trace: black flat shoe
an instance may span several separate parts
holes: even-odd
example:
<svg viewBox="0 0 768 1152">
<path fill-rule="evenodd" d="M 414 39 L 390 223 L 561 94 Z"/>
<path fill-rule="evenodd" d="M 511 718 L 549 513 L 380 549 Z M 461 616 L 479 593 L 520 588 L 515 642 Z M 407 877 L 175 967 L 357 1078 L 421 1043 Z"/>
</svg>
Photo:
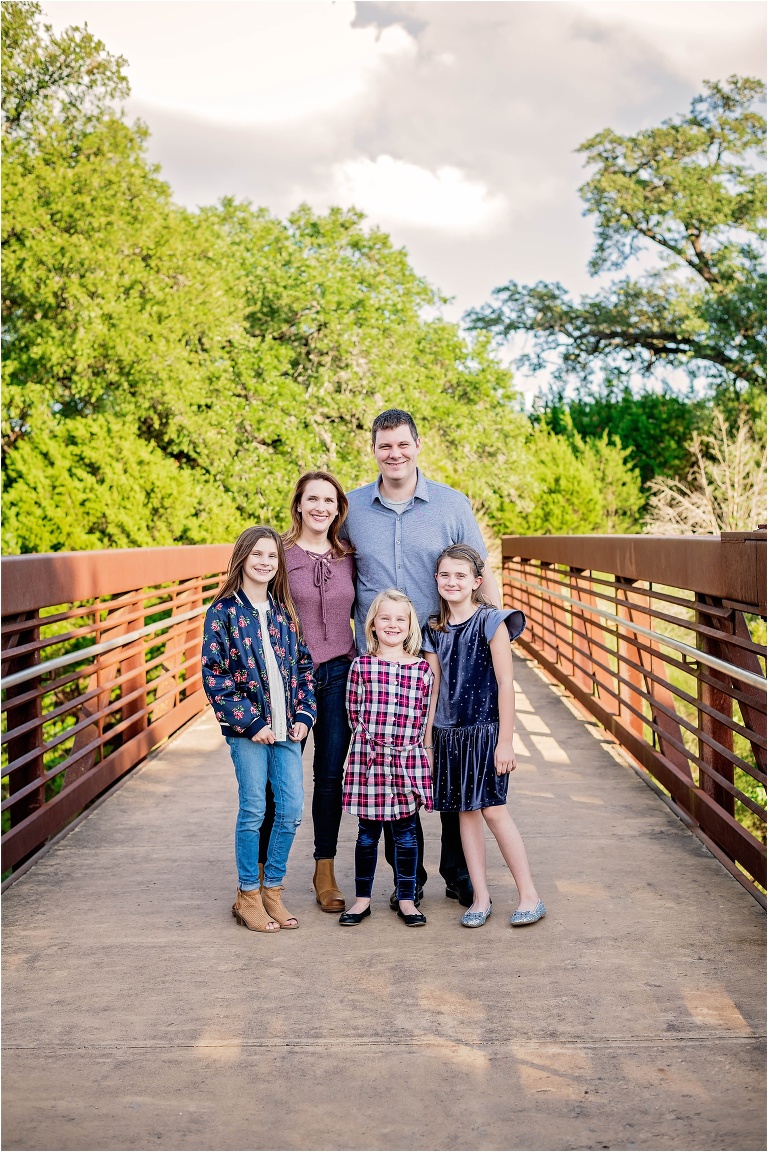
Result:
<svg viewBox="0 0 768 1152">
<path fill-rule="evenodd" d="M 396 888 L 392 893 L 389 899 L 389 903 L 390 909 L 396 912 L 399 910 L 399 902 Z M 423 886 L 417 887 L 415 902 L 416 907 L 419 907 L 424 894 Z"/>
<path fill-rule="evenodd" d="M 408 927 L 425 926 L 427 922 L 426 917 L 420 912 L 413 914 L 404 914 L 398 906 L 397 915 Z"/>
<path fill-rule="evenodd" d="M 370 904 L 365 910 L 359 913 L 343 912 L 339 917 L 339 924 L 346 926 L 352 926 L 360 924 L 362 920 L 371 915 Z"/>
<path fill-rule="evenodd" d="M 474 901 L 474 891 L 470 879 L 460 879 L 451 884 L 446 884 L 445 894 L 447 898 L 457 900 L 461 906 L 470 907 Z"/>
</svg>

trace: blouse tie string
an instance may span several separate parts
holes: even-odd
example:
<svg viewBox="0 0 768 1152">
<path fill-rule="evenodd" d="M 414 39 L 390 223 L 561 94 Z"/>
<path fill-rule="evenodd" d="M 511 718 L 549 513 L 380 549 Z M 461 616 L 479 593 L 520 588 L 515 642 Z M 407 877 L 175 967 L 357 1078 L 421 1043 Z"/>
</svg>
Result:
<svg viewBox="0 0 768 1152">
<path fill-rule="evenodd" d="M 319 589 L 320 595 L 321 613 L 324 630 L 324 639 L 328 640 L 328 634 L 326 614 L 326 595 L 325 586 L 331 575 L 331 567 L 327 556 L 316 555 L 314 559 L 314 586 Z"/>
</svg>

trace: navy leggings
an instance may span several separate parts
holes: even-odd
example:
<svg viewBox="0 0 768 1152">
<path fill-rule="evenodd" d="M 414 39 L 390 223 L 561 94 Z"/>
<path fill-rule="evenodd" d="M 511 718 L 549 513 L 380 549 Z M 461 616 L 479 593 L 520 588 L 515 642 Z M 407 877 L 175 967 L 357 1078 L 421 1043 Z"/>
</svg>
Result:
<svg viewBox="0 0 768 1152">
<path fill-rule="evenodd" d="M 394 843 L 394 859 L 397 896 L 399 900 L 414 900 L 416 892 L 416 872 L 418 851 L 416 828 L 416 813 L 398 820 L 387 821 L 386 825 L 391 829 Z M 356 897 L 371 898 L 377 859 L 378 844 L 386 822 L 359 818 L 358 835 L 355 850 L 355 875 Z"/>
</svg>

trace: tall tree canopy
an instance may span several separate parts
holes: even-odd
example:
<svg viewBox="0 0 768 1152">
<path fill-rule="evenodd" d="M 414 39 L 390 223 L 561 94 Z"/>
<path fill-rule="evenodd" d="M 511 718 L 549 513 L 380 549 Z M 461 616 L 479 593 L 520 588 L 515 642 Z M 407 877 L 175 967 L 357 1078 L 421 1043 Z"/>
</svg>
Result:
<svg viewBox="0 0 768 1152">
<path fill-rule="evenodd" d="M 725 83 L 705 83 L 705 92 L 692 101 L 689 113 L 627 137 L 606 128 L 579 147 L 593 172 L 580 190 L 588 214 L 596 217 L 596 242 L 590 268 L 593 274 L 620 271 L 635 257 L 657 257 L 651 269 L 616 280 L 596 293 L 573 301 L 562 284 L 541 282 L 529 287 L 511 281 L 493 292 L 493 302 L 469 314 L 470 326 L 504 338 L 521 331 L 534 334 L 534 349 L 517 361 L 536 370 L 551 367 L 556 381 L 578 380 L 582 388 L 597 377 L 611 382 L 633 371 L 650 374 L 663 365 L 685 369 L 693 379 L 705 379 L 721 404 L 735 408 L 745 404 L 757 411 L 764 405 L 765 365 L 765 176 L 758 158 L 764 154 L 765 120 L 752 107 L 766 91 L 759 80 L 733 76 Z"/>
<path fill-rule="evenodd" d="M 622 449 L 607 440 L 596 447 L 562 441 L 533 427 L 520 410 L 511 375 L 498 363 L 486 332 L 467 337 L 435 313 L 436 293 L 411 269 L 406 253 L 355 211 L 298 209 L 285 221 L 233 199 L 193 213 L 179 207 L 145 152 L 146 129 L 125 121 L 118 104 L 127 93 L 123 63 L 85 30 L 69 29 L 59 37 L 41 23 L 39 6 L 12 1 L 3 4 L 4 212 L 4 550 L 30 551 L 228 540 L 249 523 L 265 521 L 284 526 L 289 495 L 301 469 L 329 466 L 350 487 L 373 474 L 368 438 L 371 419 L 384 406 L 408 407 L 421 425 L 429 474 L 465 490 L 493 530 L 548 530 L 540 508 L 553 507 L 552 522 L 584 531 L 637 523 L 639 482 Z"/>
</svg>

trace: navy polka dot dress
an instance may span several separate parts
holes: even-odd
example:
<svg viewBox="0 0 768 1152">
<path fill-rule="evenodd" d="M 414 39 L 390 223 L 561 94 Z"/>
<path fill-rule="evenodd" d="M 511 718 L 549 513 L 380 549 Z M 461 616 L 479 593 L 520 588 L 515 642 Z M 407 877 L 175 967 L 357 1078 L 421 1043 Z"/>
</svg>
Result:
<svg viewBox="0 0 768 1152">
<path fill-rule="evenodd" d="M 489 642 L 503 623 L 512 641 L 525 629 L 525 616 L 521 611 L 481 607 L 466 621 L 457 625 L 448 624 L 445 632 L 428 625 L 423 637 L 424 651 L 435 652 L 439 659 L 442 675 L 433 732 L 434 754 L 434 809 L 442 811 L 471 811 L 507 803 L 508 775 L 496 775 L 494 759 L 499 727 L 498 691 Z"/>
</svg>

